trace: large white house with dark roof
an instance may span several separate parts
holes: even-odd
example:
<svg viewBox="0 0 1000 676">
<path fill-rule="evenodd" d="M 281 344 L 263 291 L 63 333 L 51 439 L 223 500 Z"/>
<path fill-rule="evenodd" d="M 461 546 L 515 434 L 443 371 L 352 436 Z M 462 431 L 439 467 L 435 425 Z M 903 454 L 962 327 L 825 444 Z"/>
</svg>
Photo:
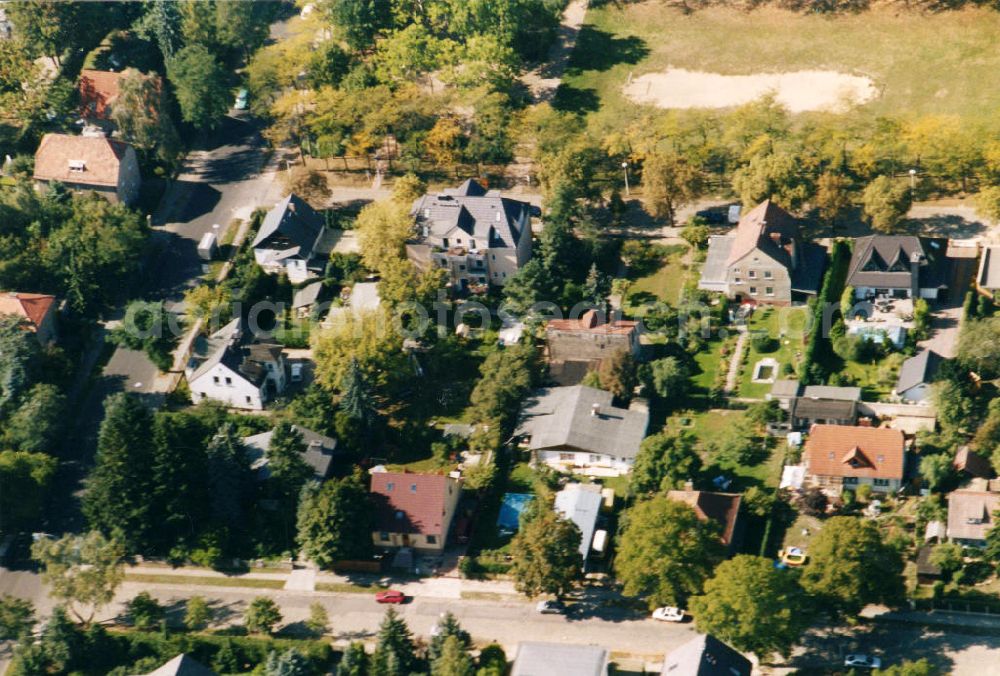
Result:
<svg viewBox="0 0 1000 676">
<path fill-rule="evenodd" d="M 204 400 L 215 400 L 233 408 L 253 410 L 262 410 L 267 402 L 283 392 L 287 383 L 285 361 L 281 345 L 264 343 L 245 343 L 240 319 L 235 319 L 197 346 L 185 372 L 194 404 Z"/>
<path fill-rule="evenodd" d="M 793 217 L 770 200 L 766 200 L 742 216 L 734 231 L 726 235 L 712 236 L 699 283 L 699 289 L 719 292 L 731 299 L 743 302 L 782 305 L 803 302 L 809 297 L 817 294 L 821 283 L 826 252 L 822 246 L 802 241 L 799 229 Z"/>
<path fill-rule="evenodd" d="M 414 203 L 411 213 L 415 221 L 414 240 L 407 244 L 407 257 L 420 268 L 440 267 L 447 270 L 452 283 L 463 290 L 472 285 L 503 285 L 531 258 L 531 217 L 536 210 L 531 204 L 504 197 L 496 190 L 488 190 L 475 180 L 469 179 L 457 188 L 425 195 Z"/>
<path fill-rule="evenodd" d="M 612 393 L 581 385 L 541 389 L 527 402 L 518 432 L 532 453 L 534 462 L 548 465 L 558 470 L 601 476 L 613 476 L 629 473 L 647 430 L 649 416 L 648 411 L 638 407 L 624 409 L 612 406 Z"/>
<path fill-rule="evenodd" d="M 846 282 L 847 286 L 853 287 L 856 299 L 870 299 L 881 296 L 903 299 L 935 299 L 946 287 L 943 262 L 946 244 L 943 240 L 922 240 L 918 237 L 906 235 L 874 235 L 855 239 Z"/>
<path fill-rule="evenodd" d="M 286 273 L 292 283 L 298 284 L 322 272 L 324 263 L 317 255 L 317 248 L 325 233 L 324 219 L 302 199 L 291 193 L 273 207 L 264 218 L 252 245 L 257 263 L 268 274 Z"/>
</svg>

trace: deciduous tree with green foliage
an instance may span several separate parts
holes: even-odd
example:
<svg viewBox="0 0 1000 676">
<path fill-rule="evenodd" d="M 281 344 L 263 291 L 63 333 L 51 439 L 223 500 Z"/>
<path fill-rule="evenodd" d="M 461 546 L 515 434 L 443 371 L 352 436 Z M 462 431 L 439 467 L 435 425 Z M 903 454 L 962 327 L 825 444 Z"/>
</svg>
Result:
<svg viewBox="0 0 1000 676">
<path fill-rule="evenodd" d="M 882 233 L 890 233 L 894 231 L 909 210 L 912 200 L 912 196 L 909 187 L 886 176 L 879 176 L 869 183 L 862 195 L 862 201 L 865 215 L 874 229 Z"/>
<path fill-rule="evenodd" d="M 703 177 L 701 171 L 686 157 L 672 150 L 662 149 L 654 152 L 647 156 L 643 164 L 642 182 L 647 200 L 651 203 L 655 215 L 665 218 L 669 226 L 674 224 L 676 211 L 678 207 L 697 198 L 703 189 Z"/>
<path fill-rule="evenodd" d="M 253 633 L 272 634 L 283 618 L 278 605 L 271 599 L 267 597 L 255 597 L 248 606 L 244 616 L 244 623 L 248 632 Z"/>
<path fill-rule="evenodd" d="M 510 552 L 513 559 L 511 573 L 518 591 L 532 598 L 542 594 L 550 594 L 560 597 L 566 594 L 574 585 L 582 570 L 582 559 L 579 552 L 581 536 L 580 531 L 574 523 L 558 515 L 550 506 L 540 504 L 533 508 L 534 513 L 522 515 L 520 529 L 510 544 Z"/>
<path fill-rule="evenodd" d="M 204 596 L 193 596 L 188 599 L 185 607 L 184 626 L 190 630 L 197 631 L 204 629 L 212 620 L 213 616 L 213 612 Z"/>
<path fill-rule="evenodd" d="M 331 479 L 321 485 L 309 484 L 303 491 L 298 510 L 298 542 L 302 549 L 302 553 L 323 569 L 337 561 L 365 559 L 370 553 L 372 547 L 371 534 L 374 522 L 366 484 L 361 473 L 340 479 Z"/>
<path fill-rule="evenodd" d="M 0 527 L 4 533 L 29 531 L 38 526 L 50 485 L 58 464 L 55 458 L 43 453 L 34 453 L 22 451 L 0 451 Z"/>
<path fill-rule="evenodd" d="M 133 626 L 142 631 L 148 631 L 156 628 L 165 616 L 165 608 L 147 592 L 143 591 L 126 603 L 126 609 Z"/>
<path fill-rule="evenodd" d="M 810 594 L 822 600 L 826 607 L 845 615 L 855 615 L 866 605 L 872 603 L 894 604 L 903 598 L 903 563 L 900 553 L 885 541 L 876 523 L 854 517 L 839 516 L 829 519 L 810 544 L 811 561 L 802 574 L 802 586 Z"/>
<path fill-rule="evenodd" d="M 667 605 L 684 606 L 688 597 L 701 593 L 703 586 L 715 567 L 724 557 L 724 548 L 721 542 L 719 525 L 713 521 L 702 521 L 688 505 L 668 498 L 663 494 L 636 503 L 624 516 L 616 561 L 616 572 L 626 595 L 644 598 L 651 608 Z"/>
<path fill-rule="evenodd" d="M 29 452 L 46 452 L 51 453 L 56 450 L 61 439 L 61 433 L 64 428 L 66 409 L 66 398 L 57 386 L 41 382 L 30 389 L 20 405 L 7 421 L 3 434 L 3 438 L 8 447 Z"/>
<path fill-rule="evenodd" d="M 68 535 L 60 539 L 42 538 L 32 545 L 32 557 L 42 566 L 42 579 L 49 587 L 49 595 L 68 603 L 70 611 L 81 621 L 88 624 L 98 610 L 112 601 L 116 590 L 124 578 L 124 549 L 118 541 L 107 539 L 95 530 L 85 535 Z M 90 609 L 89 615 L 83 616 L 77 605 Z"/>
<path fill-rule="evenodd" d="M 154 151 L 160 159 L 169 160 L 173 158 L 179 142 L 176 130 L 170 117 L 164 96 L 164 88 L 159 75 L 143 73 L 130 67 L 124 71 L 119 82 L 119 92 L 111 111 L 111 116 L 117 127 L 122 138 L 130 143 L 148 156 Z"/>
<path fill-rule="evenodd" d="M 645 438 L 642 442 L 631 475 L 631 487 L 636 494 L 658 492 L 682 487 L 685 481 L 696 479 L 701 470 L 701 461 L 690 436 L 663 431 Z"/>
<path fill-rule="evenodd" d="M 30 634 L 35 622 L 34 605 L 29 601 L 12 596 L 4 593 L 0 598 L 0 641 L 21 640 Z"/>
<path fill-rule="evenodd" d="M 207 48 L 200 44 L 191 44 L 181 49 L 167 63 L 167 72 L 180 107 L 183 120 L 197 129 L 206 131 L 216 128 L 228 111 L 231 101 L 231 93 L 229 89 L 229 75 L 225 68 Z"/>
<path fill-rule="evenodd" d="M 810 623 L 809 601 L 793 574 L 774 568 L 772 560 L 755 556 L 740 555 L 721 563 L 711 578 L 705 582 L 704 593 L 691 599 L 690 606 L 699 632 L 713 635 L 742 651 L 752 652 L 762 660 L 775 652 L 787 656 Z"/>
</svg>

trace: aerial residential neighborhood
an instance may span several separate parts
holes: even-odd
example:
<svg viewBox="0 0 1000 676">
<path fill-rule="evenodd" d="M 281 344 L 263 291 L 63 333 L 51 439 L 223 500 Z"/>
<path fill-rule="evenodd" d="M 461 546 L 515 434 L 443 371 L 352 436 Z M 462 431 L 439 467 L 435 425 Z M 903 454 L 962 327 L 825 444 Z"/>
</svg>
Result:
<svg viewBox="0 0 1000 676">
<path fill-rule="evenodd" d="M 535 676 L 849 674 L 995 674 L 1000 660 L 1000 254 L 1000 8 L 977 0 L 421 0 L 188 0 L 166 1 L 0 0 L 0 675 L 44 676 Z"/>
</svg>

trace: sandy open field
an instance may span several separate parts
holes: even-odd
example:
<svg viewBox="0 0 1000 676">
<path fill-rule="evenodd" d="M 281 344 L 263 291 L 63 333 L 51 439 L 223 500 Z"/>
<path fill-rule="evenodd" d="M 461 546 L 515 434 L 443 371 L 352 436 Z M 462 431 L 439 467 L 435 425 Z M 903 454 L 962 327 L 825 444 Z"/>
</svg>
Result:
<svg viewBox="0 0 1000 676">
<path fill-rule="evenodd" d="M 867 103 L 879 94 L 872 79 L 833 71 L 807 70 L 784 73 L 741 75 L 727 75 L 676 68 L 670 68 L 663 72 L 645 74 L 635 78 L 623 87 L 624 95 L 635 102 L 651 104 L 663 108 L 724 108 L 750 102 L 770 92 L 792 112 L 845 110 L 852 105 Z"/>
</svg>

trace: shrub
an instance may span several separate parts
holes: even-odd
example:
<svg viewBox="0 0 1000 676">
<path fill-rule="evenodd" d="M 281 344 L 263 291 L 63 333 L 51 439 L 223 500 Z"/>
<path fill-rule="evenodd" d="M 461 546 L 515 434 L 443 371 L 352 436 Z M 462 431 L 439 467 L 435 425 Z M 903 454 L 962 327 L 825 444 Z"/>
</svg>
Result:
<svg viewBox="0 0 1000 676">
<path fill-rule="evenodd" d="M 149 630 L 157 626 L 164 617 L 165 611 L 156 599 L 152 598 L 148 592 L 142 592 L 127 603 L 127 610 L 132 622 L 133 626 L 141 630 Z"/>
<path fill-rule="evenodd" d="M 756 352 L 761 354 L 775 352 L 779 346 L 778 340 L 765 333 L 759 332 L 753 334 L 751 338 L 751 345 Z"/>
</svg>

